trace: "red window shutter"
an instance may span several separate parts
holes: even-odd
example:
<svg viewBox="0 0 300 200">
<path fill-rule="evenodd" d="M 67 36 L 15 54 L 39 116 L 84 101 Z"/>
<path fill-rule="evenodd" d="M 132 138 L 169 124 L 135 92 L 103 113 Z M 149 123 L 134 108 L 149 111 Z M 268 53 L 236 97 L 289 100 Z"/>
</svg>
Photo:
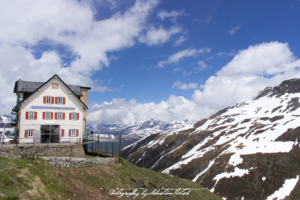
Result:
<svg viewBox="0 0 300 200">
<path fill-rule="evenodd" d="M 69 118 L 71 121 L 72 117 L 72 113 L 69 113 Z"/>
<path fill-rule="evenodd" d="M 55 119 L 57 119 L 57 113 L 55 113 Z"/>
<path fill-rule="evenodd" d="M 58 97 L 55 97 L 55 104 L 59 103 L 58 102 Z"/>
<path fill-rule="evenodd" d="M 79 120 L 79 113 L 77 113 L 77 120 Z"/>
<path fill-rule="evenodd" d="M 53 112 L 51 112 L 51 119 L 53 119 Z"/>
<path fill-rule="evenodd" d="M 37 119 L 37 112 L 35 112 L 34 120 L 35 119 Z"/>
<path fill-rule="evenodd" d="M 52 102 L 50 103 L 54 104 L 54 97 L 52 97 Z"/>
<path fill-rule="evenodd" d="M 71 136 L 71 128 L 69 131 L 69 136 Z"/>
<path fill-rule="evenodd" d="M 44 96 L 43 98 L 43 102 L 45 105 L 46 101 L 46 96 Z"/>
<path fill-rule="evenodd" d="M 80 130 L 76 129 L 76 136 L 79 136 L 79 131 Z"/>
<path fill-rule="evenodd" d="M 43 119 L 45 119 L 45 112 L 43 112 Z"/>
<path fill-rule="evenodd" d="M 65 96 L 63 99 L 63 104 L 65 104 Z"/>
<path fill-rule="evenodd" d="M 63 113 L 63 120 L 65 120 L 65 113 Z"/>
<path fill-rule="evenodd" d="M 25 137 L 28 137 L 28 130 L 25 130 Z"/>
<path fill-rule="evenodd" d="M 28 119 L 29 113 L 30 112 L 26 112 L 26 114 L 25 118 Z"/>
<path fill-rule="evenodd" d="M 62 137 L 64 137 L 64 129 L 61 129 L 62 133 Z"/>
</svg>

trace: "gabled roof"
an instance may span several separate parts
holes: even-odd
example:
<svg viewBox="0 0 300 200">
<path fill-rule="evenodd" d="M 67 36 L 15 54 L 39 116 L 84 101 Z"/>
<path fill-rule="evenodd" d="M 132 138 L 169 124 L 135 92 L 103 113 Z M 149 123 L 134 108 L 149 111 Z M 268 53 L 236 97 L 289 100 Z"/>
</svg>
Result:
<svg viewBox="0 0 300 200">
<path fill-rule="evenodd" d="M 71 85 L 69 85 L 65 84 L 63 80 L 56 74 L 55 75 L 50 78 L 50 79 L 43 83 L 44 82 L 36 82 L 22 81 L 20 80 L 16 81 L 14 91 L 14 93 L 21 92 L 32 92 L 28 98 L 29 98 L 35 93 L 38 91 L 51 80 L 55 78 L 59 80 L 68 90 L 74 97 L 74 98 L 78 100 L 82 106 L 86 109 L 89 107 L 76 96 L 82 96 L 81 89 L 80 90 L 81 86 Z M 20 105 L 26 101 L 26 99 L 25 99 L 20 102 L 19 103 L 15 108 L 18 108 Z M 83 88 L 88 89 L 88 90 L 92 88 L 88 87 L 82 87 Z"/>
<path fill-rule="evenodd" d="M 19 80 L 15 82 L 14 93 L 22 93 L 26 92 L 30 93 L 35 91 L 38 88 L 44 84 L 44 82 L 35 82 Z M 76 85 L 68 85 L 68 86 L 72 91 L 74 94 L 78 96 L 82 96 L 81 88 L 88 89 L 88 90 L 92 88 L 88 87 L 85 87 Z"/>
</svg>

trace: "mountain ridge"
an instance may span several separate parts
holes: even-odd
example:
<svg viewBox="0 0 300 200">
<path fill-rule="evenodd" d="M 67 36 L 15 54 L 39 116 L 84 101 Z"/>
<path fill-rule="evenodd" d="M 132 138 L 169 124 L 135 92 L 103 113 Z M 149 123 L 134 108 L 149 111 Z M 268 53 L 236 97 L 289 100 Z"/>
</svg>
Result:
<svg viewBox="0 0 300 200">
<path fill-rule="evenodd" d="M 195 122 L 189 126 L 176 130 L 158 134 L 150 139 L 146 137 L 144 141 L 139 141 L 123 150 L 120 154 L 137 166 L 146 167 L 154 170 L 192 180 L 209 189 L 216 194 L 227 199 L 265 199 L 273 196 L 288 180 L 294 180 L 296 191 L 300 192 L 299 176 L 300 172 L 300 150 L 299 146 L 300 130 L 299 121 L 300 113 L 299 104 L 300 90 L 300 79 L 292 79 L 284 81 L 277 86 L 266 88 L 258 93 L 255 97 L 248 101 L 223 108 L 209 117 Z M 288 195 L 292 192 L 284 192 Z"/>
</svg>

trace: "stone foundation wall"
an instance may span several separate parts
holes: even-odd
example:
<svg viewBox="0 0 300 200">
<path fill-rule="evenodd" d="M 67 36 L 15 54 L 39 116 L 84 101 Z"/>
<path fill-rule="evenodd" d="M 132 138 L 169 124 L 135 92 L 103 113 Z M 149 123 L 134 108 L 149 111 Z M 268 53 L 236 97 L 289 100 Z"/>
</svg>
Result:
<svg viewBox="0 0 300 200">
<path fill-rule="evenodd" d="M 57 167 L 61 167 L 76 168 L 87 167 L 102 164 L 113 164 L 116 162 L 116 158 L 78 158 L 60 157 L 40 157 L 43 159 L 47 161 L 48 163 Z"/>
<path fill-rule="evenodd" d="M 63 146 L 49 147 L 45 146 L 27 147 L 13 147 L 13 148 L 9 150 L 15 154 L 33 154 L 45 156 L 67 157 L 69 157 L 81 156 L 85 155 L 82 145 L 71 145 L 69 146 Z"/>
</svg>

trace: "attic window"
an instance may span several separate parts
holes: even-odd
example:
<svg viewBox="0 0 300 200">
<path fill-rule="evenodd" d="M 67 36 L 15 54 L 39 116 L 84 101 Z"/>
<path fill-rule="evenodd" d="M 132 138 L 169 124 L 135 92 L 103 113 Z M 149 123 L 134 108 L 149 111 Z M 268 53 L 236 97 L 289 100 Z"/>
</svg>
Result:
<svg viewBox="0 0 300 200">
<path fill-rule="evenodd" d="M 58 89 L 58 83 L 52 83 L 52 89 Z"/>
</svg>

